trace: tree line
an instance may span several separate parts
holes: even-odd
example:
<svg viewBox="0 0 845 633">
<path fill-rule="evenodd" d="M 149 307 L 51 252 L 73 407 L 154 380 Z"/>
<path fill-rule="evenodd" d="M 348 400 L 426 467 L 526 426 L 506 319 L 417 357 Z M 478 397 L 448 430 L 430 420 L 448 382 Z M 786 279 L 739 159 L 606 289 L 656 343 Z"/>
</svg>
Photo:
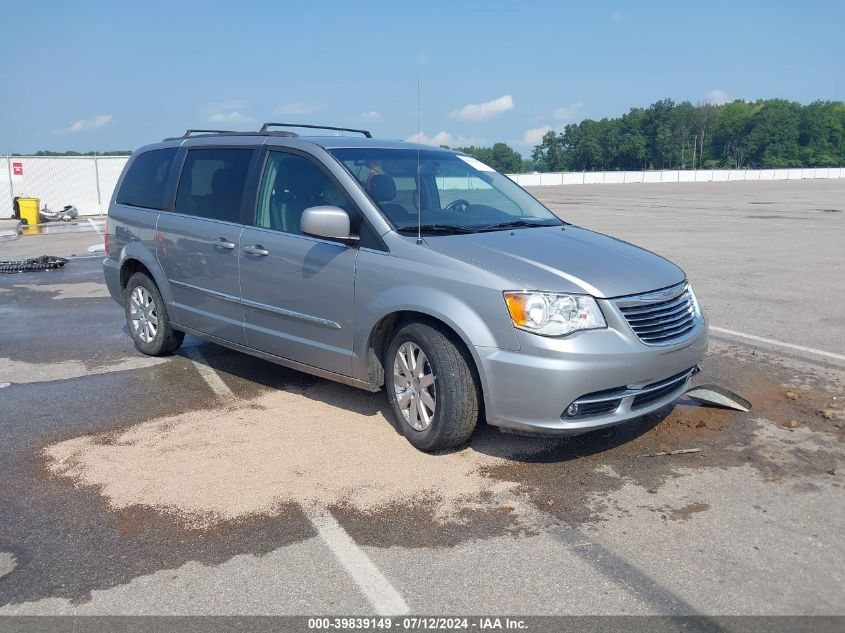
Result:
<svg viewBox="0 0 845 633">
<path fill-rule="evenodd" d="M 617 170 L 818 167 L 845 165 L 845 104 L 841 101 L 816 101 L 806 105 L 782 99 L 748 101 L 738 100 L 720 105 L 708 104 L 676 103 L 670 99 L 663 99 L 646 108 L 634 108 L 618 118 L 588 119 L 565 126 L 562 132 L 548 131 L 533 149 L 530 159 L 524 159 L 520 153 L 501 141 L 488 147 L 473 146 L 454 148 L 473 156 L 504 173 L 539 171 L 592 171 Z M 56 152 L 41 150 L 36 156 L 107 156 L 130 155 L 130 151 L 92 152 Z"/>
<path fill-rule="evenodd" d="M 634 108 L 618 118 L 588 119 L 566 126 L 562 132 L 548 131 L 534 148 L 528 161 L 505 143 L 497 143 L 490 148 L 468 147 L 459 149 L 506 173 L 525 171 L 591 171 L 616 170 L 820 167 L 845 165 L 845 103 L 838 101 L 816 101 L 806 105 L 781 99 L 758 100 L 751 102 L 739 100 L 721 105 L 680 103 L 665 98 L 646 108 Z"/>
</svg>

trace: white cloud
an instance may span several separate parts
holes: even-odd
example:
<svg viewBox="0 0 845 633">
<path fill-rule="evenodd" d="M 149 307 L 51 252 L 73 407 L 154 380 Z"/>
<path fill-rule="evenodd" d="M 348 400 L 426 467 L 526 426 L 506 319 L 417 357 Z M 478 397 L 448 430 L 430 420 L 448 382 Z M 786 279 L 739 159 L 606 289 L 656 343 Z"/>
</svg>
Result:
<svg viewBox="0 0 845 633">
<path fill-rule="evenodd" d="M 234 99 L 203 107 L 201 111 L 204 115 L 206 121 L 213 123 L 233 124 L 249 122 L 253 119 L 243 113 L 247 106 L 247 101 L 240 99 Z"/>
<path fill-rule="evenodd" d="M 614 11 L 611 15 L 611 20 L 615 23 L 620 23 L 622 20 L 622 16 L 620 12 L 618 11 Z"/>
<path fill-rule="evenodd" d="M 578 117 L 580 112 L 584 106 L 583 102 L 579 102 L 566 106 L 560 107 L 553 112 L 553 115 L 556 119 L 565 121 L 574 119 Z"/>
<path fill-rule="evenodd" d="M 409 142 L 439 146 L 439 145 L 458 146 L 464 146 L 484 144 L 484 139 L 471 138 L 460 136 L 456 136 L 446 131 L 441 131 L 431 136 L 429 136 L 423 132 L 409 136 L 405 140 Z"/>
<path fill-rule="evenodd" d="M 371 121 L 380 119 L 382 115 L 378 112 L 374 110 L 370 110 L 359 115 L 358 119 L 366 121 Z"/>
<path fill-rule="evenodd" d="M 283 104 L 276 108 L 275 113 L 282 115 L 303 115 L 315 113 L 326 109 L 326 104 L 315 102 L 291 102 Z"/>
<path fill-rule="evenodd" d="M 543 137 L 547 132 L 552 131 L 552 127 L 549 125 L 545 125 L 540 127 L 530 129 L 525 132 L 523 136 L 522 143 L 533 146 L 541 143 Z"/>
<path fill-rule="evenodd" d="M 450 113 L 450 117 L 462 120 L 477 121 L 489 119 L 506 111 L 514 109 L 514 102 L 511 95 L 504 95 L 504 96 L 479 104 L 469 104 L 460 109 Z"/>
<path fill-rule="evenodd" d="M 252 119 L 238 111 L 231 111 L 229 112 L 216 112 L 208 115 L 207 121 L 217 123 L 239 123 L 251 121 Z"/>
<path fill-rule="evenodd" d="M 729 102 L 731 99 L 727 92 L 723 90 L 716 89 L 708 92 L 705 97 L 705 102 L 710 104 L 717 105 L 721 105 Z"/>
<path fill-rule="evenodd" d="M 113 116 L 109 114 L 95 116 L 89 119 L 85 119 L 77 121 L 65 128 L 58 129 L 54 131 L 57 134 L 72 134 L 101 128 L 110 124 L 113 120 Z"/>
</svg>

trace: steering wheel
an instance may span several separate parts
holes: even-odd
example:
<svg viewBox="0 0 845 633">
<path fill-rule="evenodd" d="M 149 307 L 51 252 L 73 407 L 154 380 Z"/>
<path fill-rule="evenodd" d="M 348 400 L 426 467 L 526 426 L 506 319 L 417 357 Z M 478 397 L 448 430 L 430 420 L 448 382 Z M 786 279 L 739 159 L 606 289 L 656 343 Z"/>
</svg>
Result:
<svg viewBox="0 0 845 633">
<path fill-rule="evenodd" d="M 457 211 L 462 212 L 467 210 L 471 205 L 471 203 L 464 199 L 459 198 L 453 201 L 446 206 L 445 210 L 450 211 Z"/>
</svg>

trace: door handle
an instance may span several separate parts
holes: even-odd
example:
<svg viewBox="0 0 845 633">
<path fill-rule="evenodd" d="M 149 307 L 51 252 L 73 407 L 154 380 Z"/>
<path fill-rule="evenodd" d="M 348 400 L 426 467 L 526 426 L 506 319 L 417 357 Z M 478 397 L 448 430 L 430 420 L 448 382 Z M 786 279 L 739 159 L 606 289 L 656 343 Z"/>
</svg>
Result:
<svg viewBox="0 0 845 633">
<path fill-rule="evenodd" d="M 270 254 L 268 250 L 264 249 L 263 246 L 257 244 L 244 247 L 244 251 L 246 254 L 258 256 L 266 256 Z"/>
<path fill-rule="evenodd" d="M 233 250 L 236 248 L 236 244 L 233 243 L 224 238 L 220 237 L 213 244 L 215 249 Z"/>
</svg>

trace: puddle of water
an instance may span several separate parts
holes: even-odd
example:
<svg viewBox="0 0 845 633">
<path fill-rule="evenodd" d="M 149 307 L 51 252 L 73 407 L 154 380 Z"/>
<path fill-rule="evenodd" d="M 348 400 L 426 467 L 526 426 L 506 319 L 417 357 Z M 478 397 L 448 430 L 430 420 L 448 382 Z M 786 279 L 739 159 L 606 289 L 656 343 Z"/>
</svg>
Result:
<svg viewBox="0 0 845 633">
<path fill-rule="evenodd" d="M 95 367 L 90 367 L 83 361 L 67 361 L 48 363 L 31 363 L 0 357 L 0 381 L 9 381 L 10 383 L 23 384 L 59 380 L 63 380 L 85 376 L 124 371 L 149 367 L 168 362 L 166 358 L 139 356 L 126 358 L 106 365 Z"/>
<path fill-rule="evenodd" d="M 49 293 L 55 293 L 52 300 L 88 298 L 104 298 L 110 296 L 107 286 L 103 283 L 97 282 L 83 282 L 79 283 L 55 284 L 23 284 L 15 285 L 15 288 L 19 288 L 31 291 Z"/>
</svg>

